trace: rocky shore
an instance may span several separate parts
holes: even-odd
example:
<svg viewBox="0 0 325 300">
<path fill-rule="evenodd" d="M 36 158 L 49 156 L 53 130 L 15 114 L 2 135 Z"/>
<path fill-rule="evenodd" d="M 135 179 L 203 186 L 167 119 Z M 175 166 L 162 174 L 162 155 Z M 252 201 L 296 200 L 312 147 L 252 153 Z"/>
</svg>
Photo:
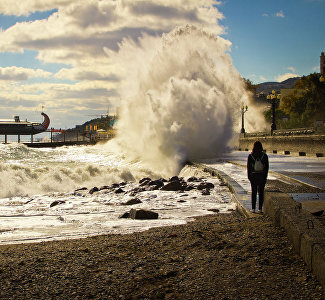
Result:
<svg viewBox="0 0 325 300">
<path fill-rule="evenodd" d="M 219 213 L 197 218 L 193 221 L 184 225 L 153 228 L 144 232 L 121 235 L 104 235 L 87 238 L 37 243 L 0 246 L 0 299 L 190 299 L 324 299 L 324 290 L 299 256 L 295 254 L 289 241 L 282 229 L 274 227 L 270 219 L 264 215 L 257 215 L 252 218 L 247 218 L 234 211 L 229 213 Z M 175 177 L 167 181 L 153 181 L 149 179 L 143 180 L 137 188 L 132 191 L 135 197 L 144 189 L 153 189 L 163 188 L 175 191 L 197 189 L 202 191 L 202 198 L 213 187 L 211 183 L 193 178 L 185 182 L 179 178 Z M 285 192 L 294 187 L 279 181 L 269 181 L 265 190 L 275 190 Z M 102 189 L 92 190 L 82 190 L 76 192 L 97 193 Z M 295 187 L 295 192 L 306 192 L 303 187 Z M 114 187 L 114 191 L 124 188 L 122 184 Z"/>
<path fill-rule="evenodd" d="M 323 291 L 321 286 L 305 266 L 301 258 L 295 255 L 287 238 L 282 230 L 274 227 L 266 216 L 247 219 L 233 211 L 228 214 L 216 214 L 199 218 L 185 225 L 156 228 L 144 232 L 125 235 L 107 235 L 75 240 L 0 246 L 0 276 L 1 284 L 0 299 L 178 299 L 323 299 Z"/>
</svg>

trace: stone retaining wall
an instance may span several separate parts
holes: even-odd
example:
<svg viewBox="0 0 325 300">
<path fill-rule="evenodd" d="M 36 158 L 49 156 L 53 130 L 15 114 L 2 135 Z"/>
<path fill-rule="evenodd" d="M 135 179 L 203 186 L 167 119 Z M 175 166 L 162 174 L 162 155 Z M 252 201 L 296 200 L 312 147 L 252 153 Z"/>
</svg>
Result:
<svg viewBox="0 0 325 300">
<path fill-rule="evenodd" d="M 254 142 L 258 140 L 262 142 L 263 146 L 267 153 L 282 154 L 287 155 L 302 156 L 325 157 L 325 135 L 305 135 L 301 136 L 267 136 L 245 137 L 241 137 L 239 140 L 238 149 L 248 151 L 252 150 Z"/>
<path fill-rule="evenodd" d="M 309 212 L 301 208 L 301 205 L 292 199 L 288 194 L 275 192 L 267 192 L 265 196 L 264 207 L 264 212 L 271 217 L 275 226 L 284 228 L 288 237 L 291 242 L 296 253 L 302 257 L 307 265 L 316 276 L 325 289 L 325 226 L 314 216 Z"/>
</svg>

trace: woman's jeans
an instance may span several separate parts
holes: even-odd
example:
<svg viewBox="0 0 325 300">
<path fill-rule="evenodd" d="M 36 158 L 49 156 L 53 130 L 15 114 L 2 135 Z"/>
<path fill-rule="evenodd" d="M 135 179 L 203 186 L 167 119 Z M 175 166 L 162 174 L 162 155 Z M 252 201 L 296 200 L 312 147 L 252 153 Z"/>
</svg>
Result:
<svg viewBox="0 0 325 300">
<path fill-rule="evenodd" d="M 252 205 L 252 209 L 256 210 L 257 194 L 258 192 L 259 198 L 259 210 L 262 210 L 264 199 L 264 190 L 266 182 L 264 178 L 263 178 L 261 174 L 253 174 L 253 175 L 250 182 L 251 182 L 251 189 L 252 193 L 251 195 Z"/>
</svg>

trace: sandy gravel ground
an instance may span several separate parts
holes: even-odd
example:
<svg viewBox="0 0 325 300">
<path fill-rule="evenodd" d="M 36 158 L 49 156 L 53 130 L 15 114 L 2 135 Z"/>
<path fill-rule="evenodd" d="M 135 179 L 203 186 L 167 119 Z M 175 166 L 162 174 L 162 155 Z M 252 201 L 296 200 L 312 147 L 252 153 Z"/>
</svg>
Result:
<svg viewBox="0 0 325 300">
<path fill-rule="evenodd" d="M 323 289 L 299 257 L 295 254 L 283 230 L 274 227 L 268 217 L 262 216 L 246 219 L 235 212 L 228 214 L 216 214 L 199 218 L 195 221 L 184 225 L 151 229 L 145 232 L 126 235 L 112 235 L 93 237 L 84 239 L 30 244 L 0 246 L 0 280 L 1 284 L 0 299 L 194 299 L 323 299 Z"/>
</svg>

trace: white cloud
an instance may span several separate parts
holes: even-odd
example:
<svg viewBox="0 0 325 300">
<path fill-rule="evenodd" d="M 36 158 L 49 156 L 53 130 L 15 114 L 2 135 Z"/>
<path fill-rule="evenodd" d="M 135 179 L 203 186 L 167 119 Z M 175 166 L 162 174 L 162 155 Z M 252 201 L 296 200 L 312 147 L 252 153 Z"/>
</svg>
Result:
<svg viewBox="0 0 325 300">
<path fill-rule="evenodd" d="M 24 15 L 28 15 L 34 12 L 39 11 L 46 11 L 58 8 L 58 7 L 63 6 L 68 4 L 72 1 L 70 0 L 48 0 L 44 1 L 40 0 L 28 0 L 20 1 L 4 0 L 0 0 L 0 13 L 6 15 L 14 15 L 19 16 Z"/>
<path fill-rule="evenodd" d="M 313 66 L 312 71 L 317 72 L 321 71 L 320 70 L 320 66 L 318 65 L 314 67 Z M 324 1 L 325 1 L 325 0 L 324 0 Z"/>
<path fill-rule="evenodd" d="M 286 68 L 293 73 L 297 71 L 296 70 L 295 68 L 291 66 L 291 67 Z"/>
<path fill-rule="evenodd" d="M 172 0 L 140 1 L 126 0 L 110 1 L 88 0 L 79 0 L 77 1 L 49 1 L 51 7 L 57 4 L 58 12 L 51 15 L 48 19 L 25 23 L 19 23 L 0 33 L 0 52 L 18 52 L 22 53 L 25 48 L 39 51 L 38 58 L 44 62 L 61 63 L 75 65 L 92 65 L 97 61 L 101 60 L 101 64 L 107 60 L 104 47 L 116 51 L 125 36 L 136 40 L 144 33 L 151 35 L 160 35 L 164 32 L 168 32 L 177 26 L 189 23 L 204 27 L 215 34 L 223 33 L 223 28 L 217 24 L 218 19 L 222 19 L 223 15 L 212 5 L 215 1 L 207 0 L 187 0 Z M 40 1 L 24 1 L 30 10 L 39 9 L 36 4 Z M 11 10 L 12 5 L 10 1 L 3 1 Z"/>
<path fill-rule="evenodd" d="M 93 70 L 88 69 L 90 68 L 85 67 L 77 68 L 77 67 L 69 69 L 68 68 L 64 68 L 57 72 L 54 77 L 59 79 L 66 80 L 74 80 L 81 81 L 79 80 L 97 81 L 118 82 L 119 80 L 116 73 L 115 73 L 111 70 L 105 66 L 101 69 L 98 65 L 97 68 Z"/>
<path fill-rule="evenodd" d="M 262 75 L 260 75 L 259 78 L 261 81 L 265 81 L 268 79 Z"/>
<path fill-rule="evenodd" d="M 290 78 L 299 77 L 299 75 L 294 73 L 284 73 L 286 74 L 279 75 L 275 77 L 276 81 L 281 82 L 286 80 Z"/>
<path fill-rule="evenodd" d="M 9 81 L 25 81 L 31 78 L 49 78 L 52 74 L 43 70 L 39 69 L 33 69 L 18 67 L 13 66 L 13 67 L 0 68 L 0 80 Z"/>
<path fill-rule="evenodd" d="M 281 10 L 274 15 L 277 17 L 285 18 L 285 16 L 283 10 Z"/>
<path fill-rule="evenodd" d="M 120 79 L 121 71 L 114 58 L 124 40 L 128 38 L 138 45 L 143 36 L 156 37 L 168 32 L 178 26 L 190 24 L 205 28 L 210 33 L 218 35 L 224 32 L 224 28 L 217 23 L 224 17 L 216 7 L 219 1 L 207 0 L 137 0 L 117 0 L 113 1 L 91 0 L 26 0 L 22 1 L 0 0 L 0 13 L 10 15 L 27 15 L 37 11 L 58 10 L 47 19 L 20 23 L 0 32 L 0 52 L 11 52 L 22 53 L 26 50 L 33 50 L 37 52 L 37 59 L 45 63 L 62 63 L 68 66 L 55 74 L 51 79 L 72 80 L 70 84 L 58 85 L 53 83 L 45 84 L 10 86 L 8 80 L 26 80 L 33 77 L 45 77 L 51 75 L 44 72 L 26 69 L 20 72 L 6 71 L 8 86 L 3 90 L 16 98 L 20 92 L 22 99 L 34 99 L 30 103 L 37 101 L 45 102 L 46 108 L 61 107 L 64 112 L 74 110 L 79 111 L 81 106 L 87 109 L 97 105 L 98 109 L 107 106 L 107 101 L 114 101 L 119 98 L 115 91 Z M 31 97 L 30 92 L 34 89 L 38 93 Z M 0 95 L 0 104 L 3 95 Z"/>
<path fill-rule="evenodd" d="M 270 15 L 267 13 L 263 13 L 262 16 L 264 17 L 268 17 Z"/>
</svg>

